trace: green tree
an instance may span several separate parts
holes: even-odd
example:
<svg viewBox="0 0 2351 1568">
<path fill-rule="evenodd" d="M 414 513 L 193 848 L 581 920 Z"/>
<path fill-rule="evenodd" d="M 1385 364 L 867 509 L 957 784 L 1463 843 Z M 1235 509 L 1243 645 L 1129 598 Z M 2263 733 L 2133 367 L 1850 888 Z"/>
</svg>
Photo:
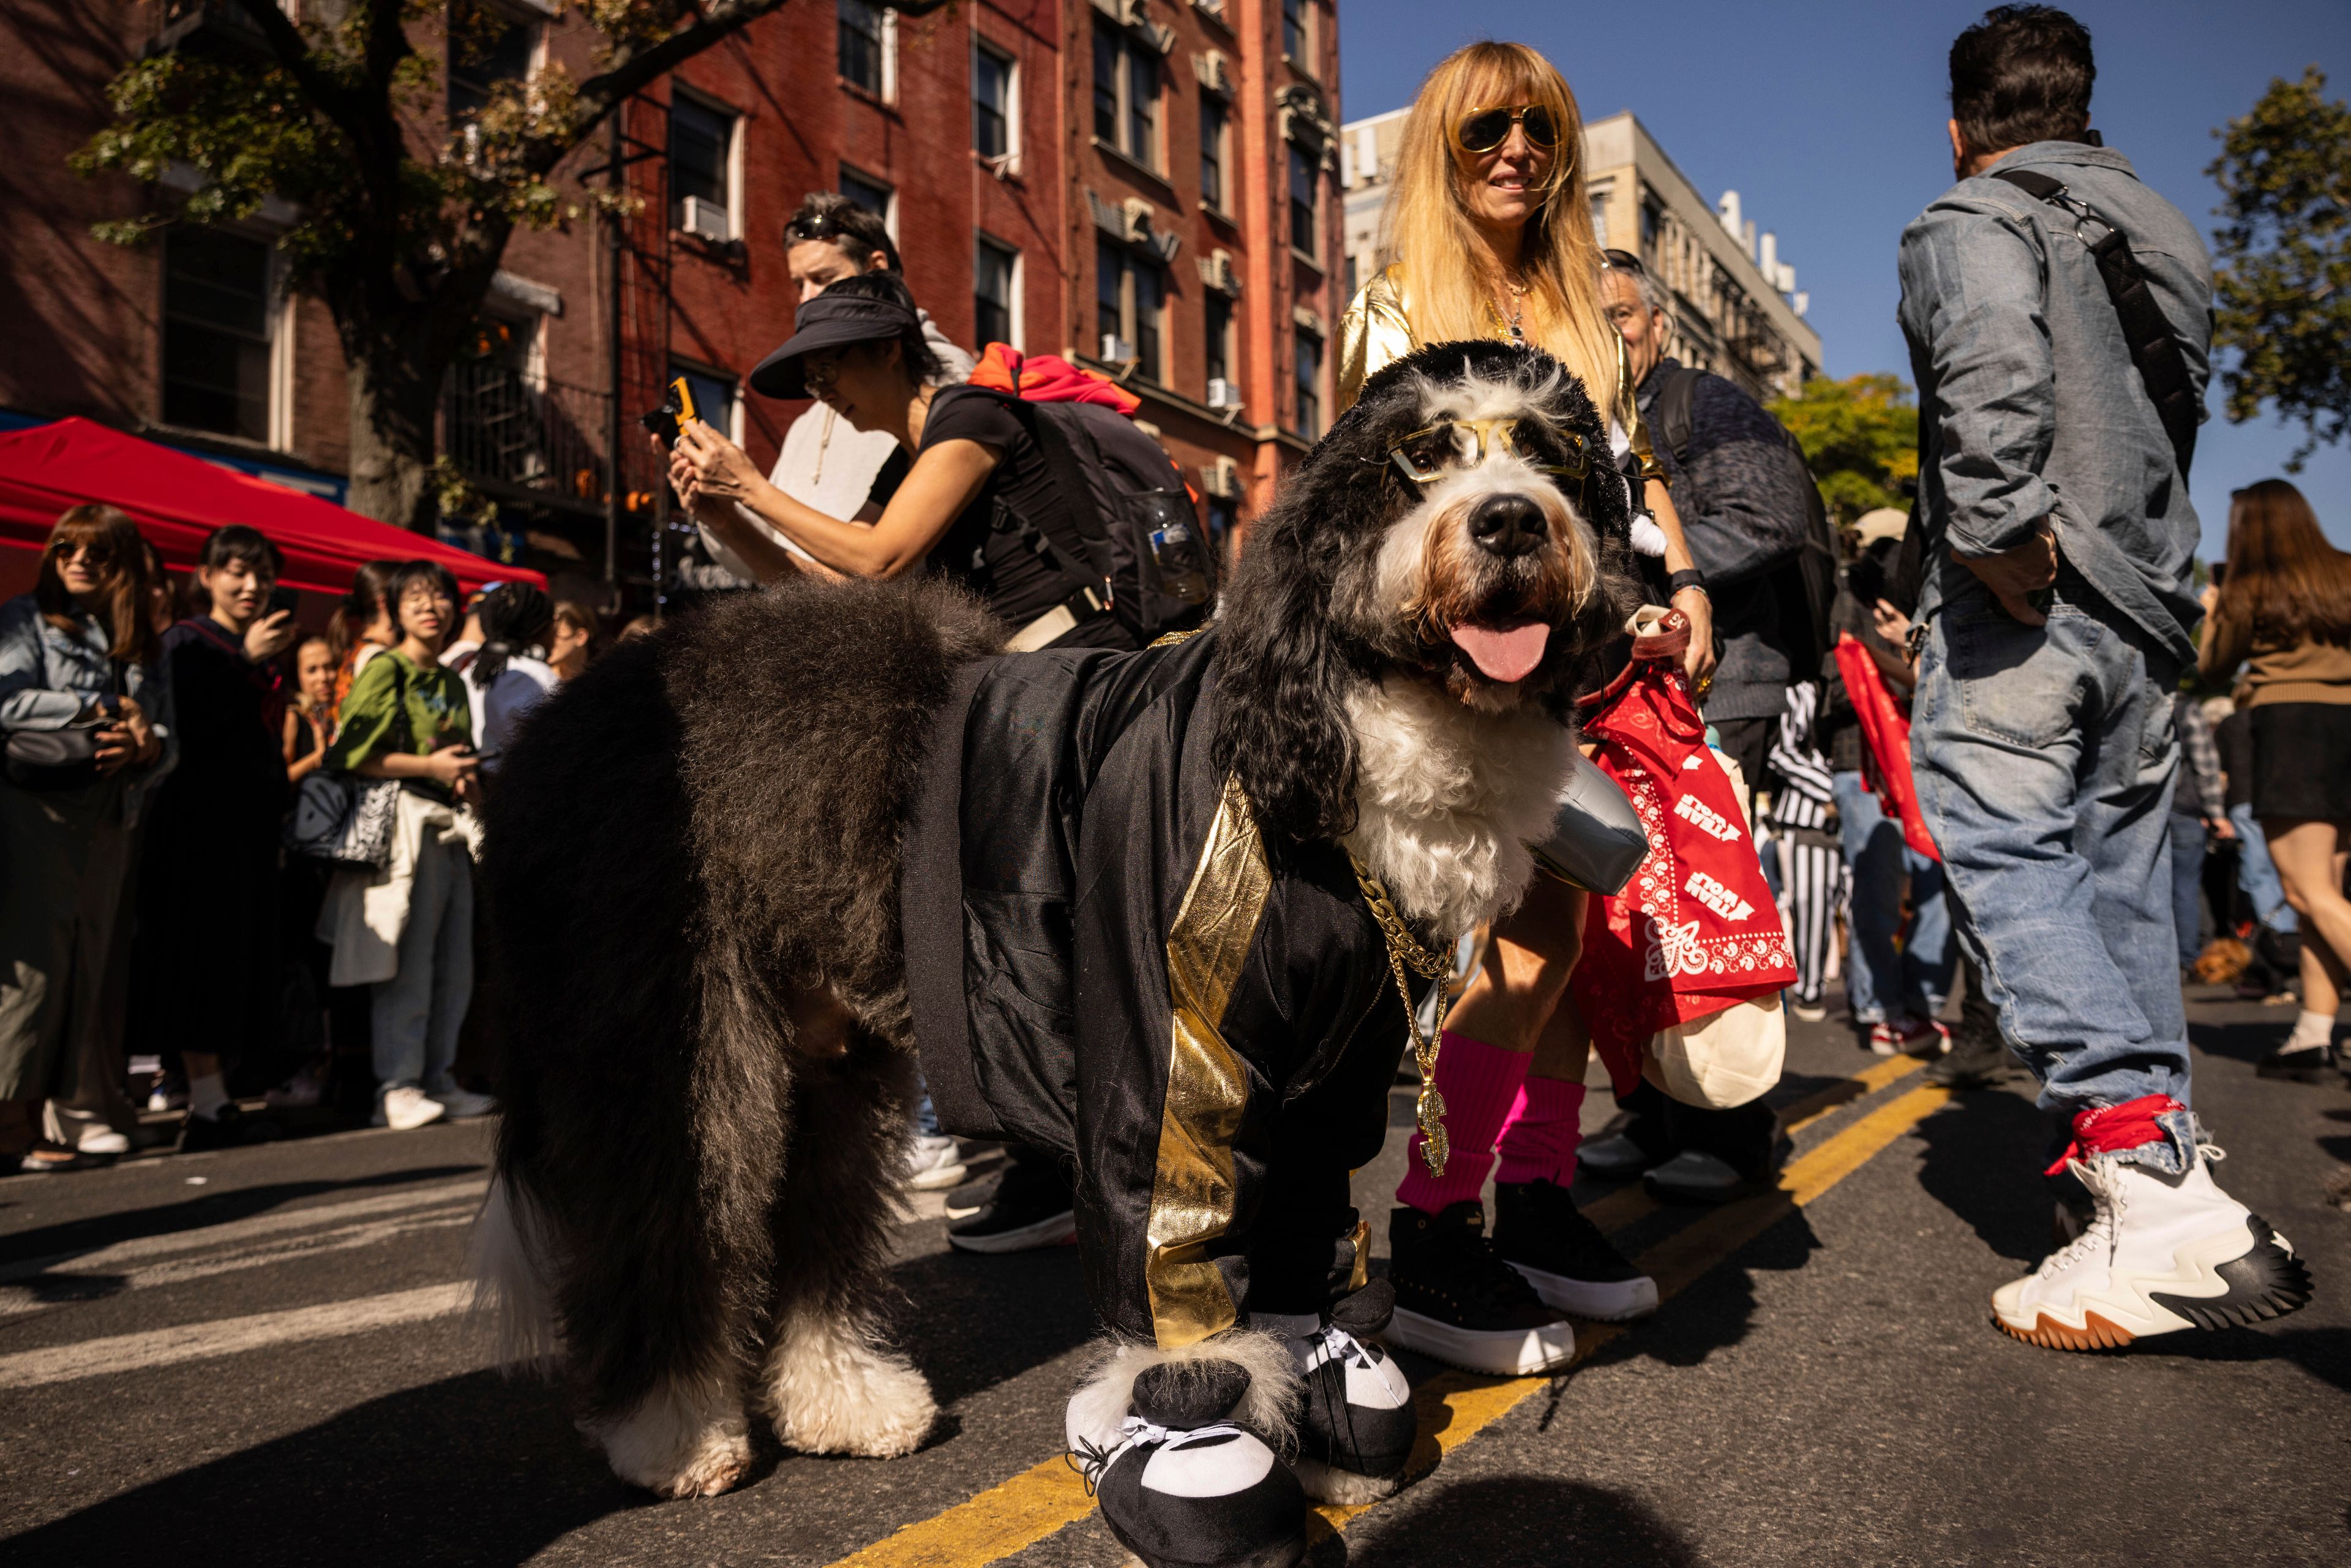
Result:
<svg viewBox="0 0 2351 1568">
<path fill-rule="evenodd" d="M 1896 486 L 1917 474 L 1917 411 L 1908 384 L 1892 374 L 1863 373 L 1838 381 L 1820 376 L 1805 382 L 1796 396 L 1775 401 L 1770 410 L 1795 435 L 1812 468 L 1828 510 L 1839 523 L 1849 523 L 1870 509 L 1907 505 Z"/>
<path fill-rule="evenodd" d="M 2276 78 L 2249 114 L 2215 131 L 2224 151 L 2208 171 L 2224 194 L 2217 239 L 2215 349 L 2233 351 L 2233 361 L 2220 369 L 2228 417 L 2238 423 L 2252 419 L 2267 401 L 2285 422 L 2300 422 L 2307 434 L 2285 465 L 2295 473 L 2319 444 L 2341 441 L 2351 425 L 2351 105 L 2325 98 L 2325 76 L 2314 65 L 2295 83 Z"/>
<path fill-rule="evenodd" d="M 321 297 L 332 315 L 349 368 L 351 503 L 358 511 L 414 529 L 430 529 L 437 509 L 434 415 L 445 373 L 470 338 L 510 236 L 519 228 L 559 227 L 597 205 L 625 204 L 622 193 L 564 187 L 559 170 L 627 98 L 788 0 L 549 0 L 542 8 L 582 23 L 592 34 L 592 73 L 577 81 L 559 62 L 491 86 L 478 106 L 452 110 L 444 86 L 449 63 L 482 59 L 508 21 L 480 0 L 335 0 L 302 6 L 298 23 L 274 0 L 233 0 L 252 41 L 183 47 L 131 63 L 108 89 L 114 120 L 74 158 L 80 172 L 127 174 L 156 193 L 157 210 L 97 228 L 100 238 L 133 245 L 170 223 L 211 224 L 249 218 L 273 195 L 292 204 L 298 215 L 278 240 L 298 286 Z M 897 0 L 901 13 L 933 12 L 947 0 Z"/>
</svg>

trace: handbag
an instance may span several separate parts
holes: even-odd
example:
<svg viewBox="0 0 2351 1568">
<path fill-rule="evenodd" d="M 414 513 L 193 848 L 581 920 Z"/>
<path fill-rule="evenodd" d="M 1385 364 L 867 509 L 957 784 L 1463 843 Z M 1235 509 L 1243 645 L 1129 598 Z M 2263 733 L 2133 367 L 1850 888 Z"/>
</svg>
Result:
<svg viewBox="0 0 2351 1568">
<path fill-rule="evenodd" d="M 400 781 L 315 772 L 301 780 L 283 839 L 288 852 L 336 865 L 377 870 L 389 862 L 400 789 Z"/>
<path fill-rule="evenodd" d="M 6 737 L 5 768 L 7 779 L 17 787 L 34 792 L 61 792 L 84 789 L 99 781 L 97 762 L 98 735 L 115 712 L 114 699 L 124 683 L 121 661 L 112 661 L 111 692 L 100 704 L 99 717 L 59 729 L 11 731 Z"/>
</svg>

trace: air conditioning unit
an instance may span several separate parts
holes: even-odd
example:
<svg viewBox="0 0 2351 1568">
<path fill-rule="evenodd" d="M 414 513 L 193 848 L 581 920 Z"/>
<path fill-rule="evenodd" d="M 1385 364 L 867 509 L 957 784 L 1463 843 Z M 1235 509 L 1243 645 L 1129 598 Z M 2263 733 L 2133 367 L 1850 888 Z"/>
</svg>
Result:
<svg viewBox="0 0 2351 1568">
<path fill-rule="evenodd" d="M 1115 333 L 1103 333 L 1099 340 L 1100 358 L 1106 362 L 1122 363 L 1133 361 L 1138 357 L 1134 345 Z"/>
<path fill-rule="evenodd" d="M 683 198 L 680 226 L 683 231 L 715 243 L 726 243 L 733 238 L 730 216 L 727 209 L 694 196 Z"/>
<path fill-rule="evenodd" d="M 1219 377 L 1208 379 L 1207 385 L 1207 402 L 1209 407 L 1221 410 L 1238 408 L 1242 404 L 1239 389 L 1229 380 Z"/>
</svg>

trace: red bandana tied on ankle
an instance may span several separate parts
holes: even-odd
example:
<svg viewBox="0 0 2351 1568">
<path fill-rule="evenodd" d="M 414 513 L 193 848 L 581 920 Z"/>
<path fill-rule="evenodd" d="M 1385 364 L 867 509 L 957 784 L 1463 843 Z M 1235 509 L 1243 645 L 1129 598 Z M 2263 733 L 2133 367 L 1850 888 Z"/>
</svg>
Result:
<svg viewBox="0 0 2351 1568">
<path fill-rule="evenodd" d="M 2167 1136 L 2158 1119 L 2167 1113 L 2185 1111 L 2187 1107 L 2167 1095 L 2150 1094 L 2117 1105 L 2095 1107 L 2078 1113 L 2074 1120 L 2074 1137 L 2059 1158 L 2043 1174 L 2055 1176 L 2074 1161 L 2138 1147 Z"/>
</svg>

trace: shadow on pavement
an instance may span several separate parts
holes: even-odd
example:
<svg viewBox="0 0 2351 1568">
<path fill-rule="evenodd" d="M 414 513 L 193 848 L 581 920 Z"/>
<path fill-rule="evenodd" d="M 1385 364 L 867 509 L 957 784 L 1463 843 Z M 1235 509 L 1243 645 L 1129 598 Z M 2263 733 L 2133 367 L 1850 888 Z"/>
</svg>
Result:
<svg viewBox="0 0 2351 1568">
<path fill-rule="evenodd" d="M 1100 1326 L 1086 1297 L 1076 1247 L 1061 1246 L 1027 1252 L 986 1256 L 948 1251 L 901 1261 L 891 1272 L 907 1300 L 894 1317 L 895 1338 L 928 1378 L 940 1405 L 951 1405 L 1073 1350 L 1094 1336 Z"/>
<path fill-rule="evenodd" d="M 1963 1092 L 1938 1113 L 1923 1120 L 1912 1134 L 1926 1145 L 1918 1176 L 1923 1189 L 1967 1224 L 1994 1255 L 2035 1264 L 2050 1251 L 2053 1191 L 2041 1176 L 2051 1119 L 2020 1093 L 1991 1090 Z"/>
<path fill-rule="evenodd" d="M 0 1263 L 81 1253 L 124 1241 L 199 1228 L 252 1218 L 301 1199 L 330 1194 L 348 1194 L 486 1173 L 486 1164 L 478 1162 L 413 1167 L 337 1180 L 290 1181 L 231 1189 L 175 1202 L 115 1212 L 21 1231 L 0 1239 Z M 39 1180 L 67 1179 L 43 1176 Z"/>
<path fill-rule="evenodd" d="M 228 1561 L 253 1567 L 408 1568 L 418 1563 L 514 1563 L 604 1514 L 653 1501 L 621 1484 L 569 1425 L 552 1389 L 482 1372 L 373 1400 L 315 1427 L 188 1469 L 0 1543 L 0 1559 L 22 1563 Z"/>
<path fill-rule="evenodd" d="M 2351 1328 L 2278 1326 L 2241 1328 L 2206 1333 L 2175 1333 L 2138 1342 L 2118 1354 L 2133 1356 L 2167 1356 L 2183 1360 L 2220 1363 L 2288 1361 L 2338 1389 L 2351 1391 Z"/>
<path fill-rule="evenodd" d="M 1698 1560 L 1687 1543 L 1644 1503 L 1604 1488 L 1535 1475 L 1480 1479 L 1400 1498 L 1389 1507 L 1401 1511 L 1401 1518 L 1382 1518 L 1374 1539 L 1353 1545 L 1343 1536 L 1323 1541 L 1309 1559 L 1315 1568 L 1416 1568 L 1434 1563 L 1484 1563 L 1519 1568 L 1582 1568 L 1604 1563 L 1614 1568 L 1686 1568 Z"/>
</svg>

